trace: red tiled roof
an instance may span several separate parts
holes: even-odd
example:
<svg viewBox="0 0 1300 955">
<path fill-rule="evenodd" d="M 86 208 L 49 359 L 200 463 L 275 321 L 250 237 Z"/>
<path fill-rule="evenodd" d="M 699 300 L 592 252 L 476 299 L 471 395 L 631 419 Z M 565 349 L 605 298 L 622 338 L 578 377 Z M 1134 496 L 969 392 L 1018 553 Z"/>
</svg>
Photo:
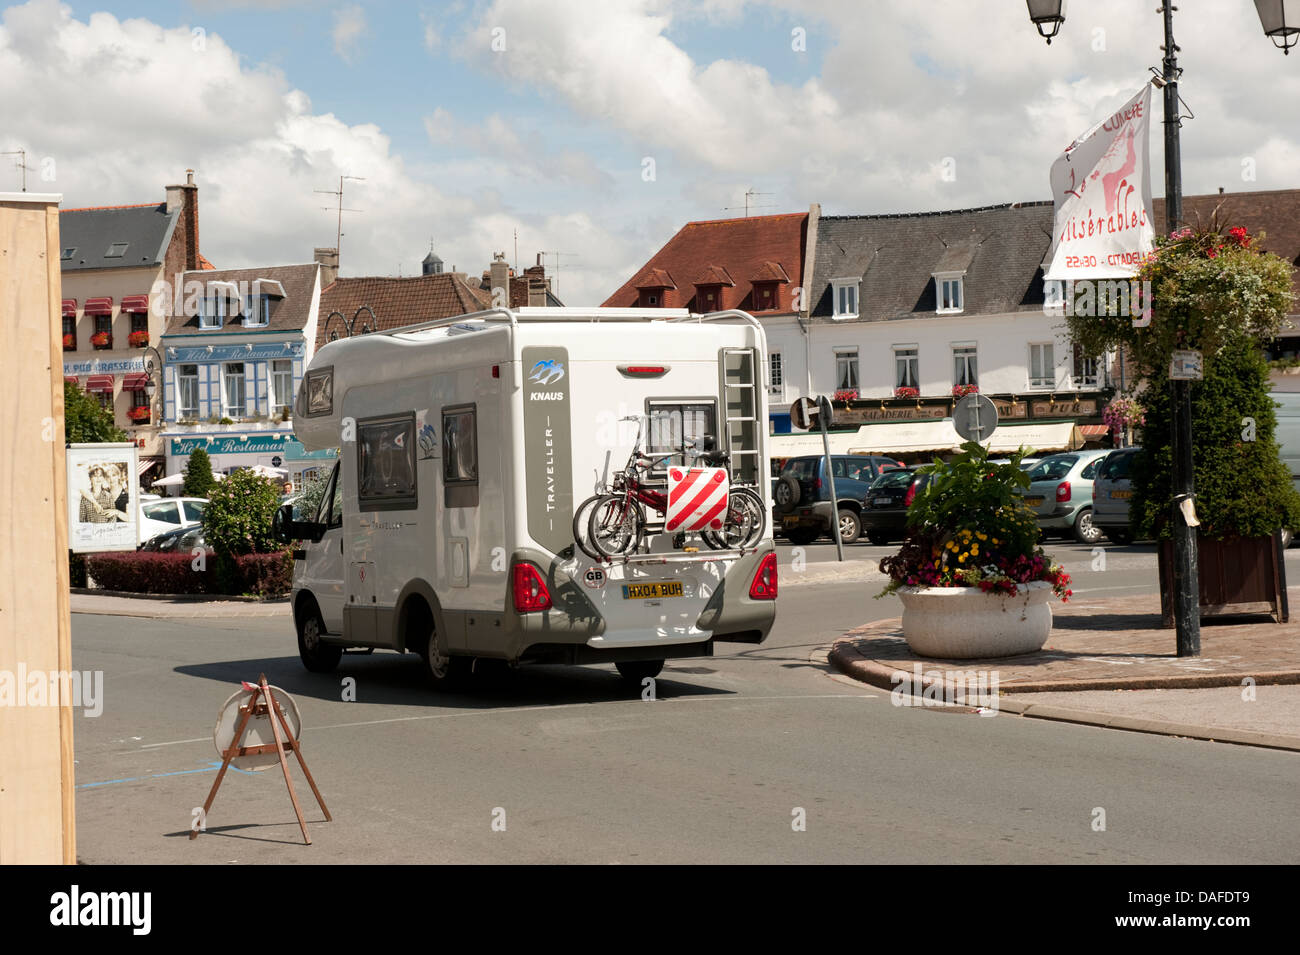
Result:
<svg viewBox="0 0 1300 955">
<path fill-rule="evenodd" d="M 61 209 L 60 212 L 77 212 L 137 208 L 153 208 L 157 207 L 161 204 L 157 202 L 151 202 L 149 203 L 100 206 L 69 208 Z"/>
<path fill-rule="evenodd" d="M 735 283 L 731 278 L 724 267 L 717 265 L 708 265 L 697 277 L 692 284 L 696 286 L 719 285 L 734 287 Z"/>
<path fill-rule="evenodd" d="M 198 257 L 199 270 L 216 270 L 216 267 L 200 253 Z"/>
<path fill-rule="evenodd" d="M 703 277 L 689 286 L 679 288 L 669 276 L 724 275 L 726 280 L 715 278 L 711 284 L 723 284 L 720 307 L 759 310 L 753 295 L 753 281 L 779 281 L 782 275 L 796 286 L 801 284 L 807 237 L 808 213 L 797 213 L 692 222 L 687 224 L 630 279 L 604 302 L 604 306 L 637 306 L 640 300 L 639 288 L 664 288 L 662 307 L 697 308 L 695 284 L 708 284 Z M 785 283 L 778 288 L 777 299 L 770 311 L 791 311 L 791 287 Z M 731 276 L 746 277 L 733 283 Z"/>
<path fill-rule="evenodd" d="M 452 317 L 486 309 L 492 305 L 489 293 L 472 287 L 463 273 L 444 272 L 435 274 L 400 278 L 386 277 L 341 277 L 322 291 L 317 330 L 317 347 L 324 345 L 326 318 L 336 310 L 351 320 L 361 306 L 369 306 L 377 320 L 376 330 L 382 331 L 426 321 Z M 358 321 L 358 326 L 370 317 L 363 311 Z"/>
</svg>

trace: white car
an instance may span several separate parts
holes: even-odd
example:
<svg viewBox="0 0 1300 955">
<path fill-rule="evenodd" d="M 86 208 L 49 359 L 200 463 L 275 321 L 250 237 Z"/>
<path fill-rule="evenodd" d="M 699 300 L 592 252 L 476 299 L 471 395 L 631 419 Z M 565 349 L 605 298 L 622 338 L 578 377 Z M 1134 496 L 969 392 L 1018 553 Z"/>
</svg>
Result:
<svg viewBox="0 0 1300 955">
<path fill-rule="evenodd" d="M 141 544 L 158 534 L 177 529 L 182 526 L 200 522 L 208 499 L 188 497 L 141 500 L 138 527 L 138 544 Z"/>
</svg>

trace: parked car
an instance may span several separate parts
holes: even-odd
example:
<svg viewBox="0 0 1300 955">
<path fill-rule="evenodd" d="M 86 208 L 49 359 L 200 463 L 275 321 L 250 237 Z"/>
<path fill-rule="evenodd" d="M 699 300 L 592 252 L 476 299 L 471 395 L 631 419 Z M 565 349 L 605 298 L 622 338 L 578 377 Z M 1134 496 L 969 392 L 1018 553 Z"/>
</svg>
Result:
<svg viewBox="0 0 1300 955">
<path fill-rule="evenodd" d="M 201 524 L 195 523 L 186 525 L 154 536 L 140 546 L 139 550 L 166 553 L 191 553 L 195 547 L 202 547 L 210 555 L 214 549 L 207 544 Z"/>
<path fill-rule="evenodd" d="M 1032 470 L 1042 459 L 1041 457 L 1026 457 L 1021 459 L 1019 466 L 1021 470 L 1028 471 Z"/>
<path fill-rule="evenodd" d="M 202 518 L 208 499 L 189 497 L 165 498 L 149 501 L 142 501 L 140 505 L 138 542 L 142 544 L 154 536 L 173 530 L 186 525 L 198 523 Z"/>
<path fill-rule="evenodd" d="M 1130 501 L 1132 496 L 1131 475 L 1133 465 L 1142 449 L 1133 447 L 1115 450 L 1109 453 L 1098 467 L 1093 486 L 1093 524 L 1104 532 L 1109 539 L 1120 545 L 1131 543 L 1134 539 L 1130 516 Z"/>
<path fill-rule="evenodd" d="M 880 475 L 868 490 L 860 516 L 863 532 L 870 542 L 877 545 L 884 545 L 896 540 L 902 540 L 906 535 L 906 521 L 909 509 L 916 495 L 929 484 L 929 475 L 917 472 L 916 468 L 909 467 L 902 469 L 890 469 Z"/>
<path fill-rule="evenodd" d="M 1093 523 L 1093 483 L 1098 467 L 1110 451 L 1102 449 L 1066 452 L 1045 456 L 1029 473 L 1030 486 L 1022 492 L 1026 503 L 1036 512 L 1039 527 L 1045 537 L 1051 532 L 1063 533 L 1083 543 L 1096 543 L 1102 538 L 1102 531 Z"/>
<path fill-rule="evenodd" d="M 829 532 L 837 522 L 843 543 L 856 541 L 861 532 L 860 515 L 868 487 L 884 471 L 905 466 L 902 462 L 880 455 L 831 455 L 836 496 L 839 506 L 838 522 L 832 521 L 830 480 L 826 479 L 825 455 L 809 455 L 789 459 L 774 491 L 774 526 L 779 526 L 793 543 L 803 545 Z"/>
</svg>

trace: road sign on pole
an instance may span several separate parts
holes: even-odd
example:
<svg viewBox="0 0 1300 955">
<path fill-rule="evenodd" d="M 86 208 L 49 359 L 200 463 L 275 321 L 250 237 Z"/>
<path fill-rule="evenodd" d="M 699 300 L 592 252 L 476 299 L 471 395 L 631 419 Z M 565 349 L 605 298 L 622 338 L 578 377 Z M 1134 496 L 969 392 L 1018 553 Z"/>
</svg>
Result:
<svg viewBox="0 0 1300 955">
<path fill-rule="evenodd" d="M 809 430 L 811 426 L 811 416 L 816 406 L 811 399 L 804 397 L 793 402 L 790 408 L 790 413 L 793 424 L 803 430 Z"/>
<path fill-rule="evenodd" d="M 998 424 L 998 413 L 995 404 L 986 396 L 977 393 L 965 396 L 955 403 L 953 411 L 953 426 L 960 436 L 967 440 L 982 442 L 990 439 Z"/>
</svg>

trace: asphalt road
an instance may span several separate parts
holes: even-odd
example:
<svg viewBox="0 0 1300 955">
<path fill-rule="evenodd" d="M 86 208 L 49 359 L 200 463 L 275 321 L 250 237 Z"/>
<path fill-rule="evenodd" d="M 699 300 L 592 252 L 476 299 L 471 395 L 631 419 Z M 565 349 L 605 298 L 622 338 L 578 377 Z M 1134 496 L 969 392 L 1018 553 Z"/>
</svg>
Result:
<svg viewBox="0 0 1300 955">
<path fill-rule="evenodd" d="M 668 664 L 650 702 L 623 684 L 609 667 L 487 669 L 463 693 L 442 696 L 426 688 L 419 659 L 387 653 L 346 657 L 337 675 L 310 675 L 300 666 L 288 618 L 230 622 L 229 626 L 79 614 L 73 617 L 73 666 L 105 672 L 103 715 L 76 717 L 78 848 L 87 863 L 368 862 L 918 862 L 1293 863 L 1300 855 L 1300 831 L 1293 819 L 1300 760 L 1293 754 L 960 711 L 893 706 L 888 693 L 852 683 L 829 670 L 824 657 L 830 641 L 855 624 L 900 613 L 896 598 L 873 600 L 882 578 L 856 571 L 852 579 L 795 584 L 791 548 L 782 546 L 783 584 L 776 630 L 763 646 L 723 645 L 719 657 Z M 326 825 L 295 766 L 295 779 L 315 844 L 304 848 L 280 771 L 228 774 L 200 838 L 187 840 L 193 809 L 203 803 L 219 763 L 210 737 L 219 707 L 241 680 L 263 673 L 296 697 L 304 722 L 304 753 L 335 819 Z M 1155 588 L 1154 555 L 1141 546 L 1107 549 L 1107 570 L 1075 570 L 1080 588 L 1120 592 Z M 1091 565 L 1091 551 L 1078 548 L 1064 559 Z M 355 680 L 355 702 L 343 701 L 345 677 Z"/>
</svg>

